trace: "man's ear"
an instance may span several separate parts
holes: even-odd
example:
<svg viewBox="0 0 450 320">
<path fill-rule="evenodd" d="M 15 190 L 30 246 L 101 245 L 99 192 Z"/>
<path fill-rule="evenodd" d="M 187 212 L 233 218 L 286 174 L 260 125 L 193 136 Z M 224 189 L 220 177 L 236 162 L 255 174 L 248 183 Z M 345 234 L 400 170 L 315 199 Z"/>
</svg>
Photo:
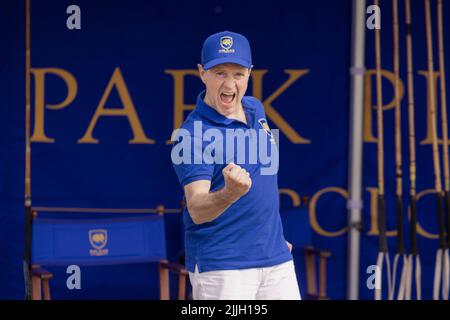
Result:
<svg viewBox="0 0 450 320">
<path fill-rule="evenodd" d="M 205 77 L 206 71 L 201 64 L 197 64 L 198 69 L 200 77 L 203 83 L 205 84 Z"/>
<path fill-rule="evenodd" d="M 251 73 L 252 69 L 253 69 L 253 65 L 249 68 L 248 69 L 248 74 L 250 77 Z"/>
</svg>

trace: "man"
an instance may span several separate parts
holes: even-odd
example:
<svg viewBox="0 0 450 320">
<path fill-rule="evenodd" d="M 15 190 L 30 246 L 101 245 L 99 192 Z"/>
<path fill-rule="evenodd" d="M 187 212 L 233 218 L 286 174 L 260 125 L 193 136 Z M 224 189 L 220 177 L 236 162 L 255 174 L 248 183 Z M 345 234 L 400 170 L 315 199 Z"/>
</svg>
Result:
<svg viewBox="0 0 450 320">
<path fill-rule="evenodd" d="M 199 74 L 207 89 L 198 96 L 195 110 L 188 116 L 181 128 L 174 133 L 172 153 L 172 160 L 175 171 L 184 190 L 187 206 L 184 211 L 186 259 L 186 266 L 190 273 L 194 299 L 240 299 L 245 300 L 300 299 L 299 291 L 291 251 L 292 246 L 284 239 L 279 210 L 279 198 L 277 180 L 278 152 L 272 132 L 267 125 L 263 105 L 255 97 L 245 96 L 252 65 L 251 51 L 248 40 L 242 35 L 227 31 L 211 35 L 205 40 L 202 51 L 202 63 L 198 65 Z"/>
</svg>

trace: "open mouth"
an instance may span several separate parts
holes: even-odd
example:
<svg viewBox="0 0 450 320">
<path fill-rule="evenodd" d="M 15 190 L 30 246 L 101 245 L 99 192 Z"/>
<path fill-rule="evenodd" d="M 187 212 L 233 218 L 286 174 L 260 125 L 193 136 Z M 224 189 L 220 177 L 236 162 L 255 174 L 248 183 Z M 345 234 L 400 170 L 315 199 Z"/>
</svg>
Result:
<svg viewBox="0 0 450 320">
<path fill-rule="evenodd" d="M 233 102 L 235 98 L 236 94 L 221 93 L 220 96 L 221 102 L 227 104 L 229 104 Z"/>
</svg>

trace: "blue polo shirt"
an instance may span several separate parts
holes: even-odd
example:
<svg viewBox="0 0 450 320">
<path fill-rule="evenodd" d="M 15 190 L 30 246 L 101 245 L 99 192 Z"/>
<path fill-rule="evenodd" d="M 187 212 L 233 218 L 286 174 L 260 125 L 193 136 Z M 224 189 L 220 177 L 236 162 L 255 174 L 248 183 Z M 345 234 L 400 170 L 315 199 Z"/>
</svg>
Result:
<svg viewBox="0 0 450 320">
<path fill-rule="evenodd" d="M 267 154 L 278 152 L 267 125 L 267 121 L 262 103 L 254 97 L 246 96 L 241 100 L 248 124 L 225 117 L 203 101 L 205 90 L 197 98 L 196 108 L 189 115 L 181 127 L 182 131 L 189 133 L 192 149 L 180 152 L 188 161 L 172 161 L 175 171 L 182 187 L 196 180 L 211 180 L 211 193 L 224 187 L 223 169 L 231 160 L 248 171 L 252 180 L 252 185 L 248 193 L 244 195 L 213 221 L 200 224 L 194 224 L 186 206 L 184 210 L 186 268 L 193 273 L 197 264 L 199 272 L 236 269 L 270 267 L 293 259 L 285 241 L 279 210 L 279 199 L 277 174 L 262 174 L 262 168 L 271 166 L 264 159 L 250 160 L 251 138 L 259 148 L 267 148 Z M 226 138 L 227 129 L 250 130 L 244 148 L 235 141 L 234 145 L 234 152 L 229 153 L 225 151 L 230 145 L 230 140 Z M 220 161 L 210 161 L 199 158 L 195 159 L 194 151 L 207 151 L 212 141 L 223 145 L 223 154 L 217 151 L 209 153 Z M 174 135 L 172 152 L 187 136 Z M 209 139 L 200 138 L 198 133 L 205 134 L 209 132 Z M 246 153 L 244 164 L 242 156 L 242 152 Z M 216 137 L 211 139 L 211 133 Z"/>
</svg>

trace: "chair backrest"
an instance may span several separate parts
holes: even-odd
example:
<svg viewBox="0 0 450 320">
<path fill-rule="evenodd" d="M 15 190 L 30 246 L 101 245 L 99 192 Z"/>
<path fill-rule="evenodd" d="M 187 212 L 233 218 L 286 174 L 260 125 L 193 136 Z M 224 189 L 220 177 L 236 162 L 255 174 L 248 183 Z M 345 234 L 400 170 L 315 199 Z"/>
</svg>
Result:
<svg viewBox="0 0 450 320">
<path fill-rule="evenodd" d="M 135 263 L 159 261 L 166 259 L 166 246 L 164 216 L 160 214 L 121 215 L 121 217 L 114 217 L 95 214 L 88 217 L 84 214 L 79 217 L 65 213 L 53 213 L 38 212 L 34 217 L 32 227 L 32 263 L 36 265 L 67 265 L 71 264 L 84 265 L 97 265 Z"/>
</svg>

